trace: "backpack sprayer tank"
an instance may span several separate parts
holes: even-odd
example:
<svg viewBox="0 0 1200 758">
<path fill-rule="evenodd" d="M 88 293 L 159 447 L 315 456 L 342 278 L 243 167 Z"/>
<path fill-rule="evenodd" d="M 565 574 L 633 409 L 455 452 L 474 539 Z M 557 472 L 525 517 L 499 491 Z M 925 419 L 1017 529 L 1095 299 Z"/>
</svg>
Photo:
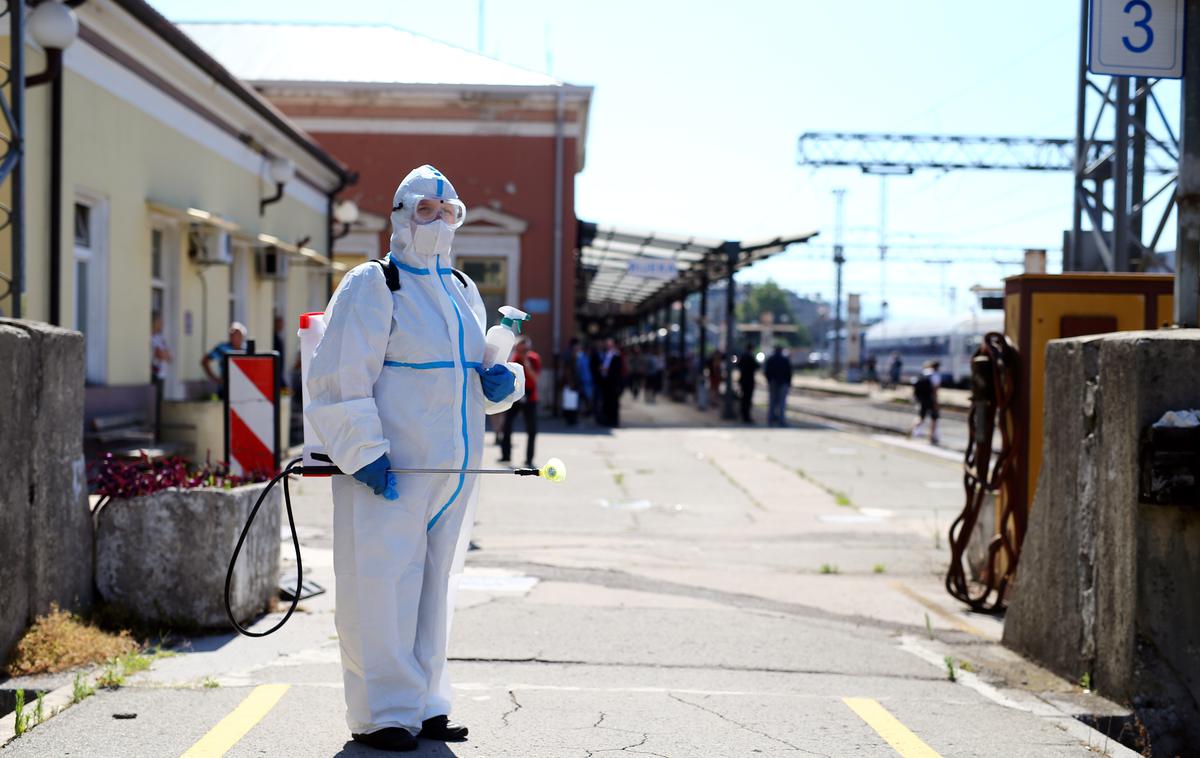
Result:
<svg viewBox="0 0 1200 758">
<path fill-rule="evenodd" d="M 306 410 L 310 401 L 308 385 L 309 370 L 316 348 L 326 329 L 324 312 L 311 312 L 300 315 L 298 335 L 300 343 L 302 398 L 302 408 Z M 303 463 L 304 467 L 317 468 L 329 465 L 328 457 L 310 422 L 306 413 L 303 413 Z M 321 460 L 314 458 L 314 454 L 322 456 Z"/>
</svg>

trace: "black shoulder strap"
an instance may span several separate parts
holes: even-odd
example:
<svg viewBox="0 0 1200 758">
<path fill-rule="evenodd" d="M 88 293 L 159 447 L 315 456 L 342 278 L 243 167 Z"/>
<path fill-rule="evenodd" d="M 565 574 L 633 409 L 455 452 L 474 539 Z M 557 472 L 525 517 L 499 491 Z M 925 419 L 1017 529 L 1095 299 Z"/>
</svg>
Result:
<svg viewBox="0 0 1200 758">
<path fill-rule="evenodd" d="M 372 262 L 379 264 L 385 277 L 385 280 L 389 290 L 393 292 L 401 290 L 401 286 L 399 274 L 399 270 L 389 255 L 387 258 L 376 259 Z"/>
<path fill-rule="evenodd" d="M 463 288 L 468 288 L 468 281 L 467 277 L 465 273 L 457 269 L 452 269 L 453 274 Z"/>
</svg>

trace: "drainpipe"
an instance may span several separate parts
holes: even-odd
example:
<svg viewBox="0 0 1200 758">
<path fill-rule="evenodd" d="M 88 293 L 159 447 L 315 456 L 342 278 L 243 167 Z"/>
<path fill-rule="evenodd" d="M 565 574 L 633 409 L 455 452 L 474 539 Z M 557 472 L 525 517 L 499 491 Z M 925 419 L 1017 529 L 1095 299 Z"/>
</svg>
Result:
<svg viewBox="0 0 1200 758">
<path fill-rule="evenodd" d="M 561 324 L 562 320 L 561 305 L 562 296 L 561 287 L 563 240 L 564 189 L 563 184 L 564 160 L 564 97 L 561 87 L 556 96 L 556 112 L 554 180 L 553 285 L 553 354 L 557 359 L 561 346 Z"/>
<path fill-rule="evenodd" d="M 334 235 L 334 208 L 336 196 L 347 187 L 357 183 L 359 176 L 357 171 L 352 171 L 347 174 L 340 176 L 338 185 L 327 194 L 326 246 L 327 254 L 331 263 L 334 259 L 334 241 L 342 235 Z M 327 272 L 326 280 L 327 290 L 326 298 L 328 302 L 333 293 L 333 269 L 331 265 Z"/>
</svg>

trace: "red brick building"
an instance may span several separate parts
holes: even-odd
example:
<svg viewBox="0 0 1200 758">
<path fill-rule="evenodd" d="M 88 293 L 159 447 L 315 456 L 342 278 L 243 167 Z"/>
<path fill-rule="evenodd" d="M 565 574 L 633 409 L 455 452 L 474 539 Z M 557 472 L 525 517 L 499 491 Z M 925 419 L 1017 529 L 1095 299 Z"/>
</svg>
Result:
<svg viewBox="0 0 1200 758">
<path fill-rule="evenodd" d="M 411 168 L 429 162 L 450 178 L 468 209 L 466 224 L 458 231 L 454 248 L 456 263 L 476 280 L 496 321 L 495 307 L 510 302 L 534 314 L 530 332 L 538 349 L 547 356 L 563 346 L 574 331 L 576 220 L 574 209 L 574 177 L 583 167 L 591 88 L 564 84 L 549 77 L 393 27 L 222 23 L 183 25 L 184 30 L 242 80 L 247 81 L 343 162 L 357 168 L 361 178 L 340 197 L 355 201 L 362 212 L 359 221 L 334 246 L 339 261 L 350 264 L 388 251 L 388 218 L 395 187 Z"/>
</svg>

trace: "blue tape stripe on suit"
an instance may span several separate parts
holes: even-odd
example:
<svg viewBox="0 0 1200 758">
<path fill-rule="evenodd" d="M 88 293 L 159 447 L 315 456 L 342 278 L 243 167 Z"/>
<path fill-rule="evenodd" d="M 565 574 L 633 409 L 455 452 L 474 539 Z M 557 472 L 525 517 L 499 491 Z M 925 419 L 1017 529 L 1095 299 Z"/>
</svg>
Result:
<svg viewBox="0 0 1200 758">
<path fill-rule="evenodd" d="M 468 370 L 466 363 L 464 346 L 465 332 L 461 314 L 447 287 L 444 279 L 438 278 L 454 310 L 458 326 L 458 342 L 459 360 L 463 367 L 463 377 L 460 412 L 461 420 L 461 430 L 464 447 L 464 455 L 461 468 L 467 469 L 469 461 L 470 447 L 466 413 Z M 457 487 L 449 499 L 439 510 L 429 522 L 427 526 L 427 531 L 431 530 L 449 506 L 455 502 L 465 484 L 465 474 L 460 472 Z M 437 261 L 440 265 L 440 255 Z"/>
<path fill-rule="evenodd" d="M 388 360 L 384 360 L 384 367 L 403 368 L 422 370 L 429 369 L 454 368 L 456 367 L 455 361 L 435 361 L 420 363 L 413 363 Z M 468 361 L 464 363 L 465 368 L 475 369 L 482 367 L 482 362 Z"/>
</svg>

